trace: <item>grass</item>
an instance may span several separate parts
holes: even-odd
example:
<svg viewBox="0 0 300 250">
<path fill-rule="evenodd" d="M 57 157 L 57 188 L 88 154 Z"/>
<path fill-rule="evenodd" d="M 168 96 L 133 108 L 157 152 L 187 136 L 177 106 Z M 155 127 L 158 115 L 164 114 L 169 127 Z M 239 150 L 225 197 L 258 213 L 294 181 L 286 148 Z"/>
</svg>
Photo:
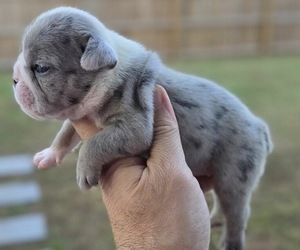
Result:
<svg viewBox="0 0 300 250">
<path fill-rule="evenodd" d="M 300 99 L 299 72 L 300 58 L 294 57 L 257 57 L 259 58 L 210 60 L 202 61 L 179 61 L 168 63 L 174 68 L 189 73 L 209 78 L 220 83 L 238 96 L 259 116 L 263 117 L 269 124 L 272 132 L 275 148 L 267 163 L 266 171 L 252 201 L 252 213 L 247 231 L 247 249 L 252 250 L 294 250 L 299 249 L 300 243 L 299 227 L 300 223 L 300 171 L 299 167 L 300 161 L 300 135 L 299 131 L 300 121 Z M 47 241 L 23 246 L 10 247 L 6 250 L 21 250 L 37 249 L 47 246 L 54 250 L 76 249 L 114 249 L 114 244 L 107 216 L 102 203 L 100 192 L 96 189 L 83 193 L 77 188 L 75 180 L 75 170 L 76 154 L 71 154 L 65 161 L 61 167 L 47 171 L 38 171 L 32 176 L 17 179 L 36 179 L 42 187 L 43 198 L 40 203 L 24 207 L 20 206 L 0 210 L 0 217 L 36 211 L 43 211 L 48 218 L 49 230 L 49 237 Z M 13 98 L 11 87 L 11 72 L 0 73 L 0 154 L 33 153 L 47 146 L 51 141 L 59 127 L 60 122 L 36 122 L 22 113 Z M 214 249 L 215 241 L 210 249 Z M 2 183 L 8 180 L 0 179 Z"/>
</svg>

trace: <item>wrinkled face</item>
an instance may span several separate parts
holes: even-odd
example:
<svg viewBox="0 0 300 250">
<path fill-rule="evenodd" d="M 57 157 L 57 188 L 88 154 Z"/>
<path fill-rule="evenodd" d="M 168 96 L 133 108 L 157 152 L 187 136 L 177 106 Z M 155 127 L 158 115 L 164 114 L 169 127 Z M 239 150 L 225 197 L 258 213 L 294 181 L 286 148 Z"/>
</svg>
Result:
<svg viewBox="0 0 300 250">
<path fill-rule="evenodd" d="M 37 119 L 50 118 L 55 118 L 63 110 L 73 105 L 78 104 L 90 88 L 93 82 L 95 76 L 95 72 L 91 72 L 85 71 L 80 64 L 81 53 L 80 48 L 65 37 L 66 43 L 56 44 L 48 43 L 41 38 L 38 43 L 28 45 L 19 56 L 17 61 L 14 66 L 14 74 L 13 72 L 15 98 L 23 111 L 32 117 Z"/>
<path fill-rule="evenodd" d="M 84 12 L 67 8 L 61 8 L 42 15 L 29 27 L 23 39 L 22 50 L 14 66 L 14 71 L 13 75 L 14 85 L 13 87 L 16 100 L 26 114 L 36 119 L 44 119 L 49 118 L 66 119 L 66 117 L 60 117 L 62 111 L 80 103 L 93 84 L 97 75 L 105 69 L 111 69 L 116 65 L 117 61 L 115 53 L 108 44 L 99 37 L 92 25 L 95 20 L 88 20 L 93 18 Z"/>
</svg>

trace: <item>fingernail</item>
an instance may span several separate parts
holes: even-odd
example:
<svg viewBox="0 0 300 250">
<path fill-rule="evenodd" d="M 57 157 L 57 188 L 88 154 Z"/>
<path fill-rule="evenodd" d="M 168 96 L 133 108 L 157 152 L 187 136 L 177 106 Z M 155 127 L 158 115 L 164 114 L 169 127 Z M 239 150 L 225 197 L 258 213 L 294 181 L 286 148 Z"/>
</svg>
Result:
<svg viewBox="0 0 300 250">
<path fill-rule="evenodd" d="M 165 93 L 163 95 L 163 102 L 165 107 L 172 116 L 173 116 L 174 120 L 176 120 L 176 116 L 172 105 L 169 97 L 166 91 L 164 91 Z"/>
<path fill-rule="evenodd" d="M 156 86 L 154 93 L 154 102 L 155 108 L 159 108 L 161 107 L 163 103 L 162 88 L 160 86 Z"/>
<path fill-rule="evenodd" d="M 155 90 L 155 106 L 156 110 L 158 108 L 164 107 L 173 117 L 176 121 L 176 116 L 170 100 L 166 91 L 164 88 L 158 85 Z"/>
</svg>

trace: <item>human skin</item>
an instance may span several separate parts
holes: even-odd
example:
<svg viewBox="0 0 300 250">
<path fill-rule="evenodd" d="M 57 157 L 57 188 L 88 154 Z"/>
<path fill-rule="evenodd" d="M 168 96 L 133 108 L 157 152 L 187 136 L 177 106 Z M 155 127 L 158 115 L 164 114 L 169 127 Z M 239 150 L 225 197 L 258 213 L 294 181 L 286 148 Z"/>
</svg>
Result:
<svg viewBox="0 0 300 250">
<path fill-rule="evenodd" d="M 210 185 L 210 178 L 195 178 L 186 163 L 180 139 L 176 117 L 166 91 L 158 85 L 155 91 L 154 137 L 148 160 L 138 157 L 128 157 L 117 160 L 110 164 L 103 172 L 100 178 L 100 184 L 103 200 L 107 210 L 115 240 L 117 249 L 209 249 L 210 227 L 209 212 L 203 192 L 198 183 L 202 180 L 207 189 Z M 84 142 L 100 130 L 87 120 L 83 119 L 72 123 Z"/>
</svg>

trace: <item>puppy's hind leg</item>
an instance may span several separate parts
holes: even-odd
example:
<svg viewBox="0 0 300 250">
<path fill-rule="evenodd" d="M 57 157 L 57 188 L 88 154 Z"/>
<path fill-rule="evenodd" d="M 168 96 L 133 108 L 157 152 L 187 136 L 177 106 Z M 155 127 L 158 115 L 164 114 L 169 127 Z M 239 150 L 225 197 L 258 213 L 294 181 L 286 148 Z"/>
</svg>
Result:
<svg viewBox="0 0 300 250">
<path fill-rule="evenodd" d="M 220 155 L 215 171 L 219 174 L 215 175 L 214 188 L 220 202 L 220 206 L 224 214 L 226 221 L 226 225 L 224 235 L 224 240 L 222 243 L 222 249 L 227 250 L 240 250 L 244 249 L 245 233 L 247 223 L 250 213 L 250 203 L 252 192 L 256 185 L 260 176 L 261 176 L 264 163 L 262 164 L 260 156 L 257 152 L 253 151 L 252 154 L 246 153 L 239 150 L 237 154 L 228 156 L 228 154 Z"/>
<path fill-rule="evenodd" d="M 236 186 L 231 183 L 222 183 L 222 180 L 217 180 L 218 184 L 216 184 L 215 190 L 219 200 L 221 208 L 224 214 L 226 222 L 221 242 L 221 250 L 240 250 L 244 249 L 245 231 L 247 223 L 250 213 L 250 205 L 251 191 L 245 188 Z"/>
<path fill-rule="evenodd" d="M 241 139 L 238 140 L 239 143 L 232 143 L 230 148 L 220 144 L 218 150 L 216 150 L 213 164 L 215 173 L 214 184 L 214 189 L 219 199 L 221 207 L 226 219 L 226 231 L 222 249 L 231 250 L 240 250 L 244 249 L 245 231 L 250 212 L 250 202 L 252 193 L 264 171 L 266 156 L 266 149 L 264 148 L 262 143 L 258 143 L 258 140 L 251 141 L 247 136 L 248 142 L 241 145 Z"/>
</svg>

